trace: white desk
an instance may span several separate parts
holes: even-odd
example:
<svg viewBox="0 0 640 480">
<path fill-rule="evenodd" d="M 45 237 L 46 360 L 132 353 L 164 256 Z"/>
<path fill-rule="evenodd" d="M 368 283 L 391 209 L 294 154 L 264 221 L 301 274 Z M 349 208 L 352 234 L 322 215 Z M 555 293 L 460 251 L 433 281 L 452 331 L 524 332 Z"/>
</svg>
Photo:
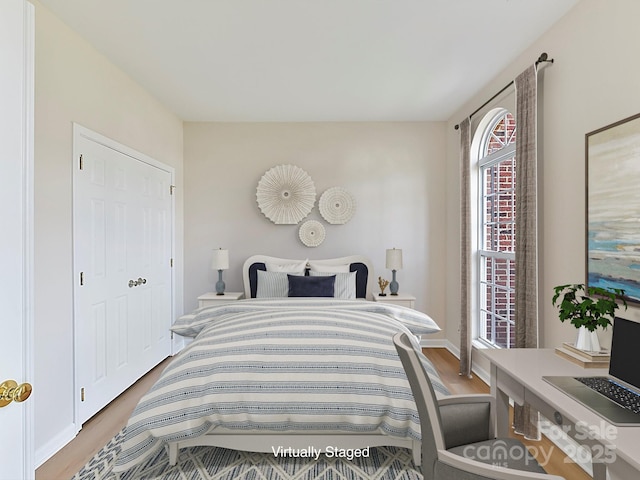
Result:
<svg viewBox="0 0 640 480">
<path fill-rule="evenodd" d="M 554 349 L 493 349 L 479 351 L 491 361 L 491 392 L 496 398 L 496 431 L 498 436 L 506 436 L 510 427 L 509 422 L 509 397 L 521 405 L 526 400 L 547 419 L 559 426 L 580 444 L 590 449 L 593 459 L 594 479 L 605 479 L 608 471 L 610 480 L 627 480 L 640 478 L 640 427 L 616 427 L 543 380 L 543 376 L 560 375 L 583 376 L 608 374 L 606 369 L 585 369 L 555 354 Z"/>
</svg>

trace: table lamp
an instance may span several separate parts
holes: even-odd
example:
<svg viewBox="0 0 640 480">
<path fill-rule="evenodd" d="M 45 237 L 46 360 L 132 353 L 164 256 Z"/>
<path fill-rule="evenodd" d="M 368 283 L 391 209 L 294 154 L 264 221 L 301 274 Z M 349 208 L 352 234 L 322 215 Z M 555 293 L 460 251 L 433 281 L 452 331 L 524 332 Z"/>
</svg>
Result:
<svg viewBox="0 0 640 480">
<path fill-rule="evenodd" d="M 214 250 L 212 266 L 213 269 L 218 271 L 218 280 L 216 283 L 216 295 L 224 295 L 225 284 L 222 278 L 222 271 L 229 268 L 229 254 L 228 250 L 221 249 Z"/>
<path fill-rule="evenodd" d="M 392 280 L 389 285 L 391 295 L 398 295 L 398 289 L 399 285 L 396 279 L 396 271 L 402 268 L 402 250 L 394 248 L 392 249 L 386 249 L 386 268 L 392 270 Z"/>
</svg>

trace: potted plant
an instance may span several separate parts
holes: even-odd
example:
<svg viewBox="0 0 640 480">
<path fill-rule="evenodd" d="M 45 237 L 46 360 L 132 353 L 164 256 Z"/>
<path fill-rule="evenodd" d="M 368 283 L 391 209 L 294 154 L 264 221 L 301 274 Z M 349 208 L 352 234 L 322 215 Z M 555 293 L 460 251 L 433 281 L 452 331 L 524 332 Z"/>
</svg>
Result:
<svg viewBox="0 0 640 480">
<path fill-rule="evenodd" d="M 608 328 L 615 316 L 615 312 L 619 307 L 619 302 L 627 309 L 627 304 L 623 296 L 624 290 L 616 288 L 607 289 L 599 287 L 587 286 L 583 284 L 568 284 L 554 287 L 554 295 L 551 303 L 559 309 L 559 318 L 562 322 L 569 320 L 578 330 L 575 347 L 587 351 L 599 351 L 600 347 L 596 331 L 597 327 Z"/>
</svg>

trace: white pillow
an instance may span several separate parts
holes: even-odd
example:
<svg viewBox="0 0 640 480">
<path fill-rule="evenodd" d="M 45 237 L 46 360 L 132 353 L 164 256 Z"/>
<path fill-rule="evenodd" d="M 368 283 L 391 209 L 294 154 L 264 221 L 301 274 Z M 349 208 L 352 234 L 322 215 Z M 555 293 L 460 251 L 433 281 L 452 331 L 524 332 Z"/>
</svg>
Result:
<svg viewBox="0 0 640 480">
<path fill-rule="evenodd" d="M 305 270 L 309 259 L 306 259 L 300 262 L 283 264 L 271 263 L 265 262 L 266 270 L 272 272 L 282 272 L 296 274 L 302 274 Z"/>
<path fill-rule="evenodd" d="M 289 286 L 287 274 L 301 275 L 301 272 L 294 273 L 262 271 L 264 270 L 257 270 L 257 279 L 256 298 L 277 298 L 288 297 Z"/>
<path fill-rule="evenodd" d="M 347 273 L 341 272 L 321 272 L 313 270 L 309 272 L 309 276 L 328 276 L 335 275 L 334 292 L 334 298 L 347 299 L 356 299 L 356 271 Z"/>
<path fill-rule="evenodd" d="M 314 262 L 310 260 L 310 271 L 332 273 L 350 273 L 350 264 L 338 265 L 328 265 Z"/>
</svg>

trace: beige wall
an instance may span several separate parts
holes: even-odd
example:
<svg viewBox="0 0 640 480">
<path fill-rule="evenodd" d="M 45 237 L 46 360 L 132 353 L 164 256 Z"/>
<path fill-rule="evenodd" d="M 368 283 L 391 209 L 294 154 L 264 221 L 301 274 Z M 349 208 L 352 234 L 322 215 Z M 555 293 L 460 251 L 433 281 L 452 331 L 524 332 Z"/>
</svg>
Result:
<svg viewBox="0 0 640 480">
<path fill-rule="evenodd" d="M 256 253 L 293 258 L 327 258 L 352 254 L 366 254 L 373 262 L 376 273 L 390 280 L 391 272 L 385 269 L 385 249 L 394 247 L 403 249 L 404 267 L 397 276 L 401 291 L 412 293 L 417 297 L 417 307 L 433 316 L 438 323 L 443 323 L 444 311 L 443 259 L 445 214 L 444 123 L 259 123 L 253 124 L 209 123 L 185 123 L 185 308 L 196 306 L 197 295 L 213 290 L 217 275 L 211 269 L 212 248 L 222 247 L 230 249 L 230 270 L 223 275 L 229 292 L 242 290 L 241 267 L 247 257 Z M 314 181 L 318 198 L 328 187 L 343 186 L 356 198 L 357 210 L 351 221 L 344 225 L 328 225 L 321 217 L 316 206 L 307 218 L 322 221 L 326 230 L 326 240 L 318 247 L 308 248 L 298 238 L 298 225 L 275 225 L 260 212 L 256 200 L 256 187 L 262 175 L 270 168 L 280 164 L 293 164 L 305 170 Z"/>
<path fill-rule="evenodd" d="M 457 346 L 459 342 L 457 327 L 459 319 L 459 266 L 458 255 L 459 185 L 458 132 L 452 127 L 536 60 L 541 52 L 546 52 L 556 61 L 539 72 L 540 102 L 540 178 L 541 182 L 540 211 L 540 296 L 541 346 L 552 347 L 575 338 L 575 330 L 570 324 L 561 324 L 551 303 L 552 289 L 557 284 L 585 281 L 585 134 L 640 111 L 640 64 L 635 61 L 640 34 L 636 24 L 640 14 L 640 3 L 635 0 L 583 0 L 572 10 L 451 118 L 447 130 L 447 217 L 450 221 L 447 226 L 447 287 L 447 338 Z M 602 336 L 605 343 L 610 333 Z"/>
<path fill-rule="evenodd" d="M 182 167 L 182 122 L 61 22 L 40 4 L 36 3 L 35 128 L 35 374 L 34 384 L 36 461 L 51 453 L 68 441 L 75 433 L 73 423 L 73 355 L 72 186 L 72 122 L 76 122 L 175 168 L 177 188 L 176 206 L 177 298 L 182 301 Z"/>
</svg>

